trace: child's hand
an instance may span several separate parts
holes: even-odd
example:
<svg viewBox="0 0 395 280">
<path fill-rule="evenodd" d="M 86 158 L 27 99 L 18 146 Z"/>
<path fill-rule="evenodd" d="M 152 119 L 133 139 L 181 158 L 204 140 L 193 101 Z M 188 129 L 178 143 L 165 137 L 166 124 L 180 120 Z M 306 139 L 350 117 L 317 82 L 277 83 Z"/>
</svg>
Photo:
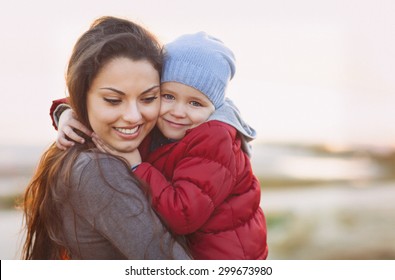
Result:
<svg viewBox="0 0 395 280">
<path fill-rule="evenodd" d="M 94 133 L 92 135 L 92 140 L 93 142 L 100 151 L 106 153 L 118 156 L 120 156 L 126 159 L 131 167 L 137 165 L 141 163 L 141 156 L 137 148 L 133 151 L 128 153 L 124 153 L 116 151 L 116 150 L 109 146 L 101 139 Z"/>
<path fill-rule="evenodd" d="M 93 133 L 88 129 L 81 123 L 77 119 L 74 113 L 71 109 L 66 109 L 61 115 L 59 121 L 57 138 L 56 139 L 56 144 L 59 149 L 64 150 L 74 145 L 74 142 L 84 143 L 84 139 L 75 132 L 74 129 L 77 129 L 89 136 Z"/>
</svg>

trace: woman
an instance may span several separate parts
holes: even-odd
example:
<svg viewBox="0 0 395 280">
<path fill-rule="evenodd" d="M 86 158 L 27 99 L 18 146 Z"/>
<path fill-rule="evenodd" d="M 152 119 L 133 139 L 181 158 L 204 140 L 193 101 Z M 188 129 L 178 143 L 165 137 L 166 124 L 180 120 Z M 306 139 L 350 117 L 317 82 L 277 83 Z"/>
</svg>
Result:
<svg viewBox="0 0 395 280">
<path fill-rule="evenodd" d="M 129 162 L 138 161 L 140 156 L 136 149 L 155 125 L 159 112 L 159 75 L 162 65 L 161 47 L 154 37 L 141 27 L 131 22 L 117 18 L 105 17 L 94 22 L 89 30 L 82 35 L 75 45 L 68 67 L 66 77 L 70 103 L 78 119 L 100 137 L 122 157 L 117 157 L 99 153 L 88 137 L 83 145 L 76 145 L 66 152 L 57 148 L 54 143 L 43 155 L 36 172 L 26 190 L 24 204 L 27 232 L 23 253 L 24 259 L 60 259 L 66 257 L 74 259 L 164 259 L 170 258 L 185 259 L 189 258 L 183 247 L 173 239 L 152 210 L 148 201 L 146 187 L 133 175 Z"/>
</svg>

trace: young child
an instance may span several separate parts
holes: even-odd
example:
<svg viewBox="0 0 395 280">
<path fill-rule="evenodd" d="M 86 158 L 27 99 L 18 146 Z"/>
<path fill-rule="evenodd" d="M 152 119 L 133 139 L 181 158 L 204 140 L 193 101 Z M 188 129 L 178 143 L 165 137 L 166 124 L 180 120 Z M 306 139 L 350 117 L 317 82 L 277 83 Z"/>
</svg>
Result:
<svg viewBox="0 0 395 280">
<path fill-rule="evenodd" d="M 268 252 L 266 240 L 267 231 L 264 215 L 260 207 L 260 185 L 253 173 L 248 155 L 249 149 L 247 142 L 255 137 L 255 131 L 243 122 L 235 106 L 225 96 L 226 89 L 235 72 L 235 59 L 233 53 L 219 40 L 201 32 L 196 34 L 184 35 L 165 46 L 165 60 L 161 83 L 161 110 L 156 129 L 148 136 L 139 148 L 143 161 L 135 170 L 135 174 L 147 182 L 150 186 L 153 207 L 175 233 L 186 236 L 191 254 L 196 259 L 266 259 Z"/>
</svg>

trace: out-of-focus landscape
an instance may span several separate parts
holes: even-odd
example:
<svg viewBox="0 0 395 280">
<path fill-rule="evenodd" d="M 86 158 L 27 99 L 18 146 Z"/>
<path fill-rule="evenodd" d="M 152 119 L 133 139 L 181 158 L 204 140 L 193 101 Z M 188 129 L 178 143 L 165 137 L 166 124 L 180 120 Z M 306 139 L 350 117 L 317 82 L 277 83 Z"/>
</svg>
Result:
<svg viewBox="0 0 395 280">
<path fill-rule="evenodd" d="M 268 229 L 269 259 L 395 259 L 395 149 L 361 147 L 357 148 L 322 145 L 307 145 L 268 143 L 259 142 L 253 145 L 254 154 L 252 160 L 254 171 L 262 184 L 262 195 L 261 206 L 266 214 Z M 20 197 L 42 152 L 45 147 L 9 146 L 1 146 L 0 151 L 0 216 L 2 228 L 0 243 L 0 259 L 19 259 L 21 242 L 24 236 L 21 230 L 22 216 L 21 211 L 17 209 L 16 202 Z"/>
<path fill-rule="evenodd" d="M 260 178 L 262 189 L 262 207 L 266 213 L 268 228 L 268 240 L 270 247 L 269 259 L 395 259 L 395 150 L 381 148 L 377 149 L 365 147 L 334 147 L 322 145 L 263 145 L 256 149 L 258 155 L 253 162 L 256 173 Z"/>
<path fill-rule="evenodd" d="M 2 37 L 0 51 L 0 259 L 19 259 L 20 255 L 22 213 L 15 205 L 31 176 L 42 152 L 56 136 L 47 113 L 52 100 L 64 97 L 67 91 L 64 76 L 68 60 L 75 42 L 96 18 L 108 15 L 126 18 L 141 24 L 155 34 L 162 43 L 167 43 L 183 34 L 204 31 L 222 40 L 235 53 L 237 65 L 236 74 L 229 85 L 227 94 L 239 108 L 245 120 L 256 129 L 258 137 L 253 143 L 253 168 L 262 185 L 261 205 L 266 214 L 268 227 L 269 259 L 395 259 L 395 32 L 395 0 L 351 0 L 284 0 L 280 1 L 260 0 L 230 1 L 223 0 L 171 1 L 149 0 L 144 1 L 122 0 L 107 1 L 93 0 L 77 1 L 16 0 L 0 2 L 0 31 Z"/>
</svg>

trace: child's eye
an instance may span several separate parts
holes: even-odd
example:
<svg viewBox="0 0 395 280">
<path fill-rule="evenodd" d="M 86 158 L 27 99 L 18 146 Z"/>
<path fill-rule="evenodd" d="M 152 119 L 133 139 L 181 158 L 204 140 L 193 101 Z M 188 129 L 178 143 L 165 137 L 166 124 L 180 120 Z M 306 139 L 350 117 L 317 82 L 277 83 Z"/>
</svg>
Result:
<svg viewBox="0 0 395 280">
<path fill-rule="evenodd" d="M 189 103 L 193 106 L 198 107 L 202 107 L 202 104 L 196 101 L 192 101 Z"/>
<path fill-rule="evenodd" d="M 104 100 L 105 101 L 113 105 L 117 105 L 122 102 L 120 101 L 122 100 L 117 99 L 107 98 L 103 98 Z"/>
<path fill-rule="evenodd" d="M 175 98 L 173 95 L 169 94 L 162 94 L 162 98 L 166 99 L 167 100 L 174 100 Z"/>
</svg>

